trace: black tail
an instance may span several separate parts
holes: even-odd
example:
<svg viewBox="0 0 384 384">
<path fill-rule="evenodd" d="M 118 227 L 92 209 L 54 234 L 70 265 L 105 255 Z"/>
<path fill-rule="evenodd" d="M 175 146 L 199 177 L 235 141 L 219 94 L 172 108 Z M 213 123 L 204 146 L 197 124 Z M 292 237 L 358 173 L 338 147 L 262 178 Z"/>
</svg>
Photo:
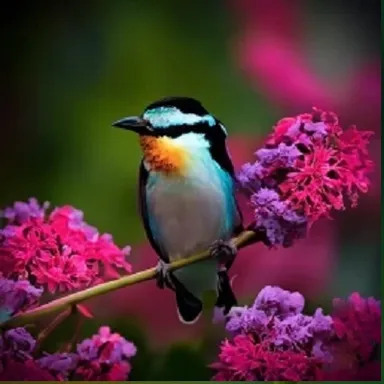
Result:
<svg viewBox="0 0 384 384">
<path fill-rule="evenodd" d="M 187 295 L 183 293 L 176 291 L 176 300 L 180 321 L 186 324 L 191 324 L 195 323 L 198 319 L 203 310 L 203 306 L 202 302 L 191 294 Z"/>
<path fill-rule="evenodd" d="M 223 310 L 223 313 L 226 315 L 232 307 L 238 305 L 237 301 L 232 289 L 228 275 L 226 271 L 218 271 L 218 297 L 215 306 Z"/>
<path fill-rule="evenodd" d="M 198 320 L 203 309 L 203 305 L 202 301 L 197 298 L 186 289 L 177 279 L 172 273 L 170 276 L 172 281 L 173 287 L 174 292 L 175 290 L 177 308 L 180 321 L 186 324 L 193 324 Z"/>
</svg>

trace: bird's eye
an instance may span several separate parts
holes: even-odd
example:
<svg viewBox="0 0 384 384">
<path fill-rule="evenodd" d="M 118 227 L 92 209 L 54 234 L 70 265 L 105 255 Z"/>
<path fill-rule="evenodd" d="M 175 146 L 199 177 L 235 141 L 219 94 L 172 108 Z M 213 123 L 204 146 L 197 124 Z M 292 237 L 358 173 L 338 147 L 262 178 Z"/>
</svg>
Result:
<svg viewBox="0 0 384 384">
<path fill-rule="evenodd" d="M 146 126 L 147 130 L 153 132 L 154 130 L 153 126 L 152 125 L 149 120 L 145 120 L 146 122 Z"/>
</svg>

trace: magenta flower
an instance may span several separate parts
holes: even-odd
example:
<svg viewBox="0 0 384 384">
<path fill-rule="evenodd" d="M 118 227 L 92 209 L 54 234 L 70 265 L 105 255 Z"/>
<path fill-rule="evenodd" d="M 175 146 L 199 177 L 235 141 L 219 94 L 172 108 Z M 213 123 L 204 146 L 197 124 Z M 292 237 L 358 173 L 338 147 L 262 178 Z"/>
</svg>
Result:
<svg viewBox="0 0 384 384">
<path fill-rule="evenodd" d="M 350 199 L 352 206 L 356 206 L 359 193 L 367 192 L 369 184 L 368 175 L 374 165 L 368 156 L 367 146 L 372 132 L 357 130 L 354 126 L 345 131 L 339 126 L 338 119 L 334 113 L 322 111 L 314 108 L 312 113 L 299 115 L 295 118 L 284 118 L 277 123 L 264 148 L 256 152 L 257 162 L 243 166 L 238 176 L 239 183 L 250 199 L 250 204 L 254 208 L 256 229 L 265 231 L 267 242 L 271 245 L 291 246 L 294 240 L 305 236 L 307 227 L 323 216 L 329 217 L 332 210 L 342 210 L 345 206 L 345 197 Z"/>
<path fill-rule="evenodd" d="M 354 356 L 355 364 L 360 365 L 369 362 L 374 358 L 373 354 L 381 344 L 381 303 L 373 298 L 363 299 L 359 293 L 353 293 L 346 301 L 339 299 L 334 299 L 334 311 L 332 315 L 334 324 L 335 333 L 339 341 L 349 346 L 350 354 Z"/>
<path fill-rule="evenodd" d="M 287 350 L 275 351 L 268 341 L 264 341 L 256 343 L 251 335 L 241 334 L 234 337 L 232 341 L 226 340 L 222 343 L 218 361 L 210 366 L 218 371 L 212 379 L 215 381 L 283 381 L 283 380 L 296 382 L 301 381 L 312 381 L 321 379 L 321 362 L 313 357 L 309 357 L 304 353 L 299 351 Z"/>
<path fill-rule="evenodd" d="M 26 378 L 20 378 L 27 371 L 23 370 L 17 375 L 12 372 L 13 368 L 19 366 L 21 367 L 25 365 L 32 367 L 30 361 L 32 361 L 32 355 L 35 345 L 35 339 L 23 328 L 14 328 L 0 334 L 0 380 L 10 380 L 13 376 L 17 381 L 19 377 L 21 381 Z M 42 372 L 40 373 L 44 376 Z"/>
<path fill-rule="evenodd" d="M 2 363 L 2 370 L 0 370 L 0 381 L 33 381 L 37 382 L 44 381 L 55 381 L 55 378 L 45 370 L 38 366 L 34 360 L 30 359 L 23 362 L 12 360 L 8 360 Z"/>
<path fill-rule="evenodd" d="M 334 313 L 330 316 L 324 315 L 322 309 L 317 309 L 313 316 L 303 315 L 304 297 L 297 292 L 289 292 L 277 287 L 267 286 L 259 293 L 252 306 L 232 308 L 228 316 L 226 328 L 231 337 L 221 344 L 218 360 L 211 366 L 216 372 L 213 380 L 232 381 L 259 381 L 282 380 L 294 381 L 317 380 L 376 380 L 380 379 L 379 355 L 378 351 L 381 344 L 381 312 L 380 303 L 371 298 L 363 299 L 356 293 L 350 296 L 348 302 L 336 300 Z"/>
<path fill-rule="evenodd" d="M 230 311 L 226 328 L 233 338 L 223 342 L 219 356 L 219 361 L 211 366 L 219 372 L 214 376 L 214 380 L 255 380 L 259 381 L 282 380 L 296 381 L 309 380 L 320 380 L 322 366 L 332 361 L 332 356 L 328 344 L 333 335 L 332 320 L 330 316 L 325 316 L 319 308 L 312 317 L 302 314 L 304 306 L 304 297 L 297 292 L 290 292 L 277 287 L 267 286 L 259 293 L 251 307 L 244 307 L 234 308 Z"/>
<path fill-rule="evenodd" d="M 6 278 L 21 279 L 27 279 L 33 282 L 38 286 L 45 286 L 50 292 L 71 290 L 84 288 L 101 282 L 105 279 L 119 277 L 118 270 L 131 271 L 131 266 L 126 260 L 126 256 L 131 252 L 129 247 L 121 249 L 114 244 L 111 236 L 107 234 L 100 235 L 97 230 L 83 221 L 83 213 L 69 206 L 59 207 L 49 214 L 42 215 L 40 210 L 36 209 L 35 205 L 27 212 L 28 204 L 17 203 L 13 208 L 8 210 L 9 223 L 0 234 L 0 271 Z M 18 218 L 16 223 L 14 218 Z"/>
<path fill-rule="evenodd" d="M 77 366 L 79 360 L 77 355 L 74 353 L 56 353 L 54 354 L 47 354 L 39 359 L 37 361 L 38 366 L 51 374 L 56 378 L 61 381 L 68 380 L 69 375 L 74 371 Z"/>
<path fill-rule="evenodd" d="M 90 338 L 85 340 L 78 344 L 76 353 L 58 353 L 44 356 L 38 360 L 39 366 L 46 369 L 57 378 L 62 380 L 65 379 L 93 381 L 126 381 L 131 370 L 130 360 L 136 353 L 136 348 L 133 343 L 129 342 L 120 335 L 116 333 L 111 333 L 110 327 L 101 327 L 98 333 Z"/>
</svg>

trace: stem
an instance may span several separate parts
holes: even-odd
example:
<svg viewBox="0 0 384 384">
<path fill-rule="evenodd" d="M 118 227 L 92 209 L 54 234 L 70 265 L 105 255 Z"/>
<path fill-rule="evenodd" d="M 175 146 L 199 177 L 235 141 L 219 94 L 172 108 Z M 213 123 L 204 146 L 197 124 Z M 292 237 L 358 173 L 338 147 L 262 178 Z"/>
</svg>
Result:
<svg viewBox="0 0 384 384">
<path fill-rule="evenodd" d="M 65 343 L 59 350 L 59 352 L 63 353 L 67 353 L 71 352 L 72 349 L 74 344 L 76 343 L 79 337 L 80 331 L 84 323 L 84 317 L 80 316 L 82 317 L 78 317 L 74 333 L 72 337 L 69 342 Z"/>
<path fill-rule="evenodd" d="M 72 310 L 71 308 L 67 308 L 67 309 L 57 315 L 51 323 L 45 328 L 40 332 L 37 338 L 35 348 L 35 353 L 39 349 L 42 344 L 46 339 L 53 331 L 57 327 L 64 322 L 65 319 L 71 314 Z"/>
<path fill-rule="evenodd" d="M 124 276 L 118 279 L 101 284 L 63 297 L 18 315 L 1 324 L 0 328 L 11 328 L 25 325 L 36 321 L 39 317 L 57 312 L 69 308 L 74 305 L 97 296 L 103 295 L 110 292 L 145 281 L 156 278 L 156 268 L 151 268 L 131 275 Z M 262 235 L 254 231 L 246 230 L 232 240 L 238 249 L 262 240 Z M 189 258 L 175 261 L 170 264 L 169 270 L 173 271 L 184 267 L 207 259 L 211 257 L 209 251 L 206 251 Z"/>
</svg>

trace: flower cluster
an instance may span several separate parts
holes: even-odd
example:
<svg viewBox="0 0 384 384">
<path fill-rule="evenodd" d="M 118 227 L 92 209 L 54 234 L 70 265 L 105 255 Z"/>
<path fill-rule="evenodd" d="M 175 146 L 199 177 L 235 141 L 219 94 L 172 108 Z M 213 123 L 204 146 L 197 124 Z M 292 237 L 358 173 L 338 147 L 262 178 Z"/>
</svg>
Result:
<svg viewBox="0 0 384 384">
<path fill-rule="evenodd" d="M 355 293 L 347 301 L 335 300 L 333 313 L 326 316 L 320 308 L 311 315 L 304 314 L 304 297 L 297 292 L 289 292 L 277 287 L 267 286 L 259 293 L 251 307 L 235 307 L 226 318 L 226 329 L 230 336 L 222 344 L 218 359 L 212 366 L 217 371 L 213 379 L 223 381 L 277 381 L 378 379 L 380 375 L 381 313 L 380 303 L 371 298 L 366 300 Z M 303 237 L 311 224 L 322 216 L 329 216 L 331 211 L 344 209 L 346 196 L 355 207 L 359 192 L 367 192 L 368 183 L 367 175 L 373 166 L 368 157 L 367 146 L 371 132 L 358 132 L 354 126 L 344 132 L 339 125 L 335 114 L 314 109 L 311 114 L 305 114 L 279 121 L 264 148 L 256 152 L 257 162 L 244 165 L 238 176 L 239 183 L 247 193 L 255 214 L 254 228 L 265 235 L 263 240 L 269 245 L 290 246 L 294 240 Z M 131 266 L 126 259 L 130 252 L 130 247 L 120 248 L 114 243 L 111 235 L 101 233 L 84 221 L 82 212 L 70 206 L 64 206 L 48 211 L 49 202 L 41 204 L 33 197 L 26 202 L 17 202 L 0 213 L 6 225 L 0 231 L 0 324 L 11 326 L 12 317 L 37 305 L 44 290 L 51 293 L 83 289 L 119 275 L 119 271 L 131 272 Z M 100 328 L 97 334 L 78 343 L 78 331 L 65 348 L 53 353 L 41 352 L 47 335 L 60 323 L 55 321 L 36 337 L 24 327 L 0 329 L 0 380 L 45 380 L 126 381 L 131 371 L 131 360 L 136 354 L 136 346 L 105 326 Z M 78 305 L 70 315 L 90 316 L 87 309 Z"/>
<path fill-rule="evenodd" d="M 369 183 L 367 176 L 373 165 L 368 156 L 367 148 L 372 131 L 359 131 L 353 126 L 343 132 L 335 114 L 314 108 L 312 113 L 302 114 L 294 118 L 284 118 L 277 123 L 272 134 L 268 138 L 265 147 L 256 152 L 257 162 L 245 164 L 237 175 L 240 186 L 250 197 L 250 202 L 255 212 L 255 226 L 258 231 L 265 231 L 267 244 L 290 246 L 295 239 L 303 237 L 308 227 L 321 217 L 329 217 L 332 210 L 341 210 L 345 208 L 345 197 L 350 199 L 352 207 L 356 206 L 359 192 L 367 192 Z"/>
<path fill-rule="evenodd" d="M 0 322 L 4 321 L 17 313 L 31 308 L 38 303 L 38 301 L 44 290 L 35 287 L 25 280 L 15 281 L 3 278 L 0 278 Z"/>
<path fill-rule="evenodd" d="M 380 358 L 371 354 L 381 344 L 381 312 L 380 303 L 371 298 L 364 301 L 357 293 L 351 296 L 348 303 L 338 303 L 332 315 L 324 315 L 320 308 L 311 316 L 303 314 L 304 300 L 302 294 L 289 292 L 277 287 L 266 286 L 259 294 L 251 307 L 238 307 L 231 310 L 226 326 L 231 339 L 226 339 L 221 346 L 218 361 L 210 366 L 217 371 L 213 380 L 224 381 L 300 381 L 334 379 L 361 377 L 361 373 L 373 362 L 379 364 Z M 349 371 L 349 376 L 344 374 Z"/>
<path fill-rule="evenodd" d="M 54 380 L 54 377 L 47 371 L 42 370 L 33 359 L 32 354 L 34 350 L 36 342 L 32 335 L 23 328 L 15 328 L 10 330 L 9 330 L 0 335 L 0 381 L 29 381 L 27 380 L 36 381 L 42 380 L 47 381 Z"/>
<path fill-rule="evenodd" d="M 314 316 L 307 316 L 302 313 L 304 305 L 304 298 L 298 293 L 291 293 L 276 287 L 267 286 L 259 294 L 251 307 L 237 308 L 232 309 L 226 327 L 233 338 L 231 341 L 226 340 L 222 345 L 219 362 L 212 366 L 219 371 L 214 379 L 221 381 L 254 380 L 283 380 L 294 381 L 319 379 L 319 373 L 322 362 L 330 360 L 330 354 L 327 348 L 327 342 L 332 336 L 332 321 L 330 317 L 323 315 L 321 308 L 317 310 Z"/>
<path fill-rule="evenodd" d="M 77 345 L 76 353 L 60 353 L 44 356 L 37 361 L 38 365 L 47 370 L 55 377 L 61 380 L 70 378 L 72 380 L 99 381 L 122 381 L 126 380 L 131 370 L 130 360 L 136 353 L 136 348 L 133 343 L 126 340 L 120 335 L 116 333 L 111 333 L 110 327 L 101 327 L 98 333 L 91 338 L 83 341 Z"/>
<path fill-rule="evenodd" d="M 16 202 L 13 207 L 6 208 L 1 215 L 8 221 L 4 229 L 0 231 L 0 272 L 3 276 L 16 280 L 28 280 L 38 287 L 46 287 L 49 292 L 53 293 L 57 290 L 66 291 L 84 288 L 99 283 L 108 278 L 115 278 L 119 276 L 117 270 L 131 271 L 131 267 L 126 258 L 130 251 L 129 246 L 121 249 L 115 245 L 111 235 L 105 234 L 99 234 L 97 230 L 83 221 L 83 213 L 70 206 L 58 207 L 48 214 L 48 202 L 40 206 L 36 199 L 30 199 L 27 203 L 21 202 Z"/>
<path fill-rule="evenodd" d="M 23 328 L 11 329 L 0 336 L 0 380 L 30 380 L 34 379 L 41 380 L 62 380 L 113 381 L 123 381 L 127 379 L 131 370 L 130 360 L 136 353 L 136 346 L 118 334 L 112 333 L 108 327 L 101 327 L 99 333 L 77 345 L 76 353 L 67 353 L 45 354 L 39 358 L 33 357 L 36 342 L 32 335 Z M 20 372 L 11 372 L 16 368 Z"/>
<path fill-rule="evenodd" d="M 120 249 L 114 244 L 110 235 L 100 235 L 97 230 L 84 222 L 83 213 L 69 206 L 56 208 L 51 213 L 47 214 L 48 202 L 41 205 L 33 198 L 26 202 L 18 202 L 3 211 L 2 215 L 7 221 L 6 227 L 0 231 L 0 322 L 5 322 L 15 315 L 34 307 L 45 289 L 51 292 L 82 288 L 100 282 L 104 279 L 117 276 L 117 268 L 130 272 L 131 268 L 125 259 L 130 248 Z M 118 334 L 112 333 L 108 327 L 100 328 L 99 333 L 77 345 L 76 352 L 49 354 L 38 351 L 36 340 L 25 328 L 19 327 L 0 332 L 0 380 L 64 380 L 68 379 L 122 381 L 127 380 L 131 368 L 129 360 L 137 353 L 135 346 Z M 86 315 L 83 308 L 79 313 Z"/>
<path fill-rule="evenodd" d="M 336 346 L 340 356 L 340 363 L 338 369 L 333 372 L 329 375 L 329 379 L 336 380 L 380 380 L 380 359 L 381 337 L 381 303 L 372 298 L 364 299 L 357 293 L 353 293 L 346 301 L 339 299 L 335 299 L 333 304 L 334 308 L 333 318 L 334 328 L 337 343 Z M 347 354 L 348 359 L 341 359 Z"/>
</svg>

